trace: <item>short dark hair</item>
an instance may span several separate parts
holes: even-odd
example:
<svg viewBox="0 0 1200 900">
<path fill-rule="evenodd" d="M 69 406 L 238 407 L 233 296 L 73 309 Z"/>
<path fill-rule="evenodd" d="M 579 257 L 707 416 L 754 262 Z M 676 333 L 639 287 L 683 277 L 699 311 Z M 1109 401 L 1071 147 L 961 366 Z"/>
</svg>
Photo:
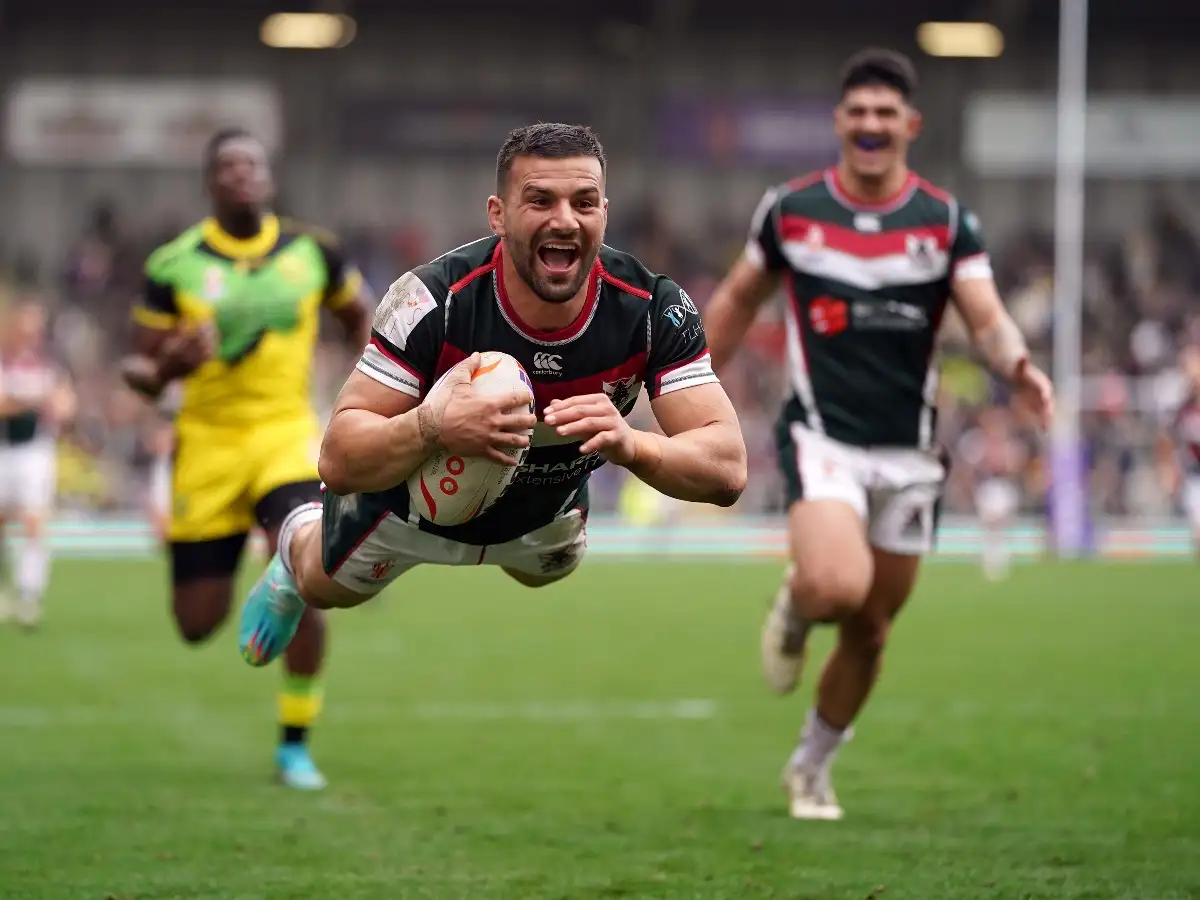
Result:
<svg viewBox="0 0 1200 900">
<path fill-rule="evenodd" d="M 502 195 L 506 187 L 509 173 L 516 158 L 520 156 L 530 156 L 548 159 L 561 159 L 579 156 L 592 156 L 599 161 L 602 173 L 606 174 L 607 160 L 603 148 L 597 136 L 588 126 L 557 123 L 540 123 L 515 129 L 509 133 L 497 156 L 496 167 L 496 178 L 497 192 Z"/>
<path fill-rule="evenodd" d="M 889 49 L 867 48 L 851 56 L 843 66 L 841 80 L 841 91 L 843 95 L 853 88 L 872 85 L 882 85 L 897 90 L 907 101 L 915 94 L 918 81 L 915 68 L 911 60 L 903 54 Z"/>
<path fill-rule="evenodd" d="M 218 155 L 225 144 L 230 141 L 243 139 L 256 140 L 253 134 L 241 127 L 227 127 L 219 130 L 211 136 L 205 146 L 203 163 L 205 175 L 210 175 L 216 165 Z"/>
</svg>

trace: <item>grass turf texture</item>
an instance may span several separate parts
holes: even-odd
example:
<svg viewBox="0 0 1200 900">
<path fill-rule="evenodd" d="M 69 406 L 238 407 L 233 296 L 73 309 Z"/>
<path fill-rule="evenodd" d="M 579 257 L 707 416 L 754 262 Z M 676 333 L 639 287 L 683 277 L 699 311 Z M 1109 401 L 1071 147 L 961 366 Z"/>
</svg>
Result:
<svg viewBox="0 0 1200 900">
<path fill-rule="evenodd" d="M 778 565 L 591 564 L 554 589 L 526 591 L 493 570 L 417 570 L 372 607 L 334 615 L 327 712 L 313 745 L 332 787 L 318 796 L 292 793 L 269 783 L 277 671 L 254 672 L 237 659 L 232 627 L 198 652 L 181 646 L 168 623 L 163 568 L 151 564 L 64 562 L 56 569 L 46 627 L 34 635 L 0 628 L 0 896 L 5 900 L 411 898 L 669 898 L 1151 900 L 1200 897 L 1200 734 L 1194 690 L 1200 681 L 1200 573 L 1190 565 L 1043 565 L 1019 568 L 1003 586 L 984 585 L 973 567 L 932 565 L 896 630 L 884 681 L 835 770 L 846 821 L 803 824 L 786 819 L 777 777 L 809 701 L 816 664 L 796 698 L 776 699 L 759 687 L 758 626 L 781 569 Z"/>
</svg>

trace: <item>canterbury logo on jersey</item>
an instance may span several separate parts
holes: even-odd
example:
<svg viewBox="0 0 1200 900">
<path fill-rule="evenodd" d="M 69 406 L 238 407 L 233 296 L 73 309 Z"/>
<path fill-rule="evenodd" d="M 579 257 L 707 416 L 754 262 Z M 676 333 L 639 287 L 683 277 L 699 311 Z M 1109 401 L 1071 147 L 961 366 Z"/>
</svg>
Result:
<svg viewBox="0 0 1200 900">
<path fill-rule="evenodd" d="M 533 356 L 533 364 L 535 372 L 542 373 L 557 373 L 561 371 L 561 355 L 542 352 L 535 352 Z"/>
</svg>

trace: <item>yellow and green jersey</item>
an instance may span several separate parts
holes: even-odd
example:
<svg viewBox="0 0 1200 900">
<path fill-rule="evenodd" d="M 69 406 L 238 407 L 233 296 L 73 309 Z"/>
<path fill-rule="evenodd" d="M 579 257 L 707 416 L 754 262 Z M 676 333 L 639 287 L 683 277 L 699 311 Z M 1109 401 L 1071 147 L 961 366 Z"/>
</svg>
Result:
<svg viewBox="0 0 1200 900">
<path fill-rule="evenodd" d="M 160 330 L 212 321 L 219 336 L 215 356 L 184 380 L 178 416 L 179 425 L 241 428 L 267 420 L 311 415 L 310 385 L 321 306 L 334 310 L 356 298 L 362 279 L 358 270 L 344 259 L 332 236 L 276 216 L 267 216 L 257 236 L 243 240 L 227 234 L 213 219 L 206 219 L 153 252 L 145 265 L 146 283 L 144 295 L 134 310 L 135 322 Z"/>
</svg>

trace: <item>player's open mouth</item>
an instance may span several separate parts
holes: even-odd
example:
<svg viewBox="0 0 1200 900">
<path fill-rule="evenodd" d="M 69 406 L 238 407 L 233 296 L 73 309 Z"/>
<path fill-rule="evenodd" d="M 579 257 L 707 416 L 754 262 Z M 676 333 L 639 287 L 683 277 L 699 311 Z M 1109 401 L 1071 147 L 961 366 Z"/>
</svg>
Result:
<svg viewBox="0 0 1200 900">
<path fill-rule="evenodd" d="M 569 272 L 578 260 L 580 255 L 579 246 L 564 242 L 548 242 L 538 247 L 537 254 L 543 265 L 551 274 L 563 274 Z"/>
<path fill-rule="evenodd" d="M 857 148 L 864 151 L 873 152 L 883 150 L 890 146 L 890 140 L 883 136 L 861 135 L 855 138 L 854 143 Z"/>
</svg>

